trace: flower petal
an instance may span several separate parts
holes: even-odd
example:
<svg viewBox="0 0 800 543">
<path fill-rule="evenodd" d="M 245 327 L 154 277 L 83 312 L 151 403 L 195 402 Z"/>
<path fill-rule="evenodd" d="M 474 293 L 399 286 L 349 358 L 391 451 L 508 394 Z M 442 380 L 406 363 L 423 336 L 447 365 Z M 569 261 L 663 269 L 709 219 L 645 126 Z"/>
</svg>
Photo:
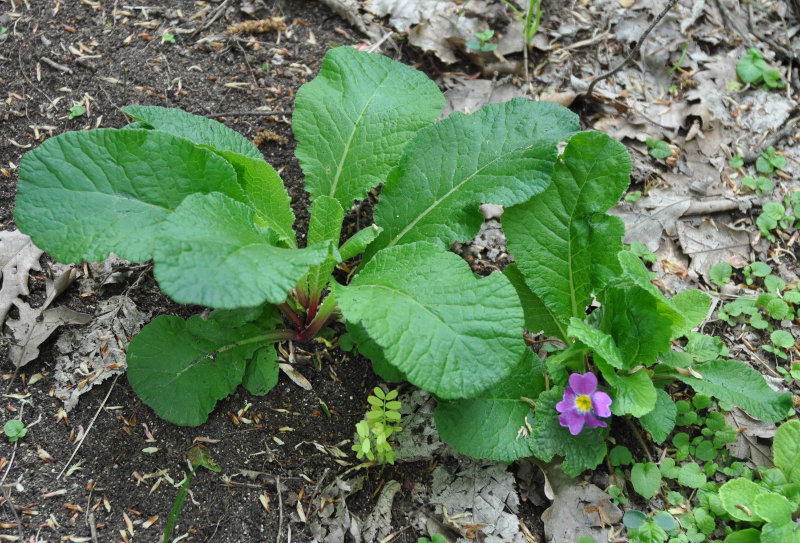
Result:
<svg viewBox="0 0 800 543">
<path fill-rule="evenodd" d="M 592 413 L 587 413 L 585 416 L 585 423 L 591 428 L 604 427 L 608 426 L 606 422 L 599 419 Z"/>
<path fill-rule="evenodd" d="M 571 434 L 574 435 L 578 435 L 581 431 L 586 421 L 585 415 L 578 413 L 575 410 L 558 415 L 558 419 L 561 426 L 568 427 Z"/>
<path fill-rule="evenodd" d="M 558 412 L 563 412 L 575 409 L 575 394 L 570 387 L 567 387 L 564 392 L 562 401 L 557 403 L 556 408 Z"/>
<path fill-rule="evenodd" d="M 597 385 L 597 378 L 592 372 L 588 372 L 582 375 L 575 373 L 571 374 L 569 378 L 569 383 L 574 392 L 580 395 L 590 395 L 595 392 Z"/>
<path fill-rule="evenodd" d="M 601 417 L 611 417 L 610 405 L 612 404 L 612 399 L 604 392 L 598 391 L 591 395 L 592 404 L 595 414 Z"/>
</svg>

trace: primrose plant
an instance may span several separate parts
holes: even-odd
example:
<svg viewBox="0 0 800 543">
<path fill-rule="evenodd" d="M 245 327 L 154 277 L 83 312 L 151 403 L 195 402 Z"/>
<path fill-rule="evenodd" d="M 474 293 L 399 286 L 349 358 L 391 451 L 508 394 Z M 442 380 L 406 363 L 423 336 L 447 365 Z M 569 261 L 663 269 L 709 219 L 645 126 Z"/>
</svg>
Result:
<svg viewBox="0 0 800 543">
<path fill-rule="evenodd" d="M 547 461 L 560 454 L 569 473 L 596 466 L 606 455 L 605 441 L 613 416 L 634 416 L 661 442 L 673 427 L 675 407 L 664 387 L 676 379 L 767 420 L 780 420 L 791 406 L 791 395 L 773 392 L 758 373 L 737 362 L 669 349 L 706 317 L 708 296 L 691 290 L 667 300 L 652 283 L 642 260 L 623 248 L 623 222 L 607 213 L 628 188 L 631 162 L 625 146 L 599 132 L 580 132 L 577 116 L 561 105 L 520 99 L 489 105 L 470 115 L 453 113 L 438 122 L 445 99 L 435 84 L 419 72 L 381 56 L 342 47 L 327 53 L 320 74 L 297 92 L 293 122 L 298 157 L 311 201 L 309 228 L 303 244 L 298 243 L 290 200 L 280 178 L 252 143 L 220 123 L 171 108 L 131 106 L 122 110 L 135 121 L 125 128 L 71 132 L 49 139 L 24 156 L 14 217 L 20 229 L 57 260 L 71 262 L 103 260 L 111 251 L 128 260 L 154 259 L 154 274 L 164 292 L 178 302 L 214 307 L 207 316 L 158 316 L 133 339 L 128 350 L 128 377 L 134 391 L 163 418 L 180 425 L 202 424 L 217 402 L 241 384 L 254 394 L 266 394 L 278 381 L 276 342 L 308 342 L 337 319 L 345 324 L 349 338 L 386 381 L 408 381 L 437 397 L 436 423 L 443 439 L 466 454 L 506 461 L 533 454 Z M 516 263 L 502 272 L 479 278 L 449 246 L 472 239 L 481 227 L 480 203 L 504 205 L 503 227 Z M 340 243 L 344 213 L 383 183 L 372 224 Z M 551 337 L 564 344 L 543 362 L 524 342 L 524 329 Z M 347 283 L 333 278 L 337 265 L 361 255 L 357 271 Z M 586 315 L 593 298 L 601 308 Z"/>
</svg>

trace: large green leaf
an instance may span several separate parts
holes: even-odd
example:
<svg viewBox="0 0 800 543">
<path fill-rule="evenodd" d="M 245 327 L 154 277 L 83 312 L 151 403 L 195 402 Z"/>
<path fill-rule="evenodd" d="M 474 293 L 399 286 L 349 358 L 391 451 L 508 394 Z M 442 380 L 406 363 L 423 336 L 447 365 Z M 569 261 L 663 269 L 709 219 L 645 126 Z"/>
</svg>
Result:
<svg viewBox="0 0 800 543">
<path fill-rule="evenodd" d="M 596 357 L 600 357 L 609 365 L 615 368 L 624 369 L 631 369 L 636 365 L 624 360 L 616 343 L 611 335 L 603 331 L 588 325 L 583 321 L 573 317 L 570 321 L 568 331 L 569 336 L 574 337 L 593 351 Z"/>
<path fill-rule="evenodd" d="M 453 241 L 467 241 L 476 234 L 483 220 L 478 208 L 481 203 L 510 205 L 522 202 L 544 190 L 550 181 L 557 154 L 557 144 L 579 129 L 577 117 L 567 109 L 552 103 L 515 99 L 505 103 L 488 105 L 471 115 L 455 112 L 442 121 L 421 130 L 408 145 L 398 166 L 382 189 L 380 201 L 375 210 L 375 223 L 385 229 L 368 250 L 369 257 L 379 248 L 418 241 L 431 241 L 447 249 Z"/>
<path fill-rule="evenodd" d="M 740 407 L 756 418 L 766 422 L 776 422 L 784 419 L 792 406 L 792 396 L 790 392 L 779 393 L 770 388 L 761 374 L 742 363 L 734 360 L 715 360 L 692 367 L 703 377 L 699 378 L 678 373 L 676 377 L 689 385 L 697 392 L 711 396 Z"/>
<path fill-rule="evenodd" d="M 603 293 L 603 317 L 600 328 L 612 336 L 625 363 L 625 369 L 630 369 L 641 364 L 648 366 L 655 364 L 658 354 L 670 349 L 671 329 L 671 320 L 660 313 L 660 300 L 641 287 L 631 286 L 623 288 L 610 285 Z"/>
<path fill-rule="evenodd" d="M 612 264 L 609 255 L 621 249 L 621 220 L 600 215 L 616 203 L 629 183 L 631 161 L 625 146 L 601 133 L 595 132 L 582 132 L 571 137 L 554 170 L 552 183 L 544 192 L 521 204 L 506 209 L 502 220 L 509 248 L 532 291 L 540 297 L 560 322 L 567 323 L 571 317 L 582 317 L 593 290 L 599 289 L 607 278 L 609 268 Z M 597 258 L 603 262 L 604 266 L 594 266 Z"/>
<path fill-rule="evenodd" d="M 14 214 L 18 227 L 33 238 L 33 242 L 61 262 L 102 261 L 111 251 L 126 259 L 137 261 L 152 258 L 163 223 L 187 196 L 194 193 L 220 192 L 240 201 L 246 201 L 232 166 L 220 156 L 189 141 L 160 131 L 133 129 L 127 130 L 100 129 L 91 131 L 70 132 L 49 139 L 25 155 L 21 163 L 16 206 Z"/>
<path fill-rule="evenodd" d="M 279 377 L 279 367 L 277 361 L 277 353 L 274 346 L 268 345 L 258 350 L 253 357 L 248 360 L 242 380 L 242 385 L 252 394 L 261 396 L 266 394 L 277 385 Z"/>
<path fill-rule="evenodd" d="M 536 403 L 535 423 L 530 438 L 530 444 L 533 454 L 543 461 L 548 462 L 556 455 L 565 457 L 562 466 L 563 471 L 572 476 L 576 476 L 586 469 L 593 469 L 601 463 L 607 454 L 606 439 L 608 435 L 608 428 L 598 428 L 592 429 L 586 426 L 578 435 L 572 436 L 568 429 L 560 425 L 556 405 L 563 397 L 563 388 L 557 387 L 541 393 Z"/>
<path fill-rule="evenodd" d="M 786 422 L 777 429 L 773 445 L 773 453 L 775 466 L 779 468 L 784 474 L 790 483 L 800 483 L 800 421 L 794 419 Z"/>
<path fill-rule="evenodd" d="M 265 224 L 277 232 L 281 236 L 281 241 L 290 247 L 297 247 L 297 242 L 293 227 L 295 217 L 291 207 L 291 200 L 284 185 L 283 181 L 273 167 L 260 158 L 254 159 L 230 152 L 218 152 L 222 157 L 229 161 L 236 171 L 239 182 L 245 193 L 248 202 Z"/>
<path fill-rule="evenodd" d="M 257 218 L 252 208 L 221 194 L 214 193 L 207 195 L 196 194 L 186 198 L 173 215 L 162 225 L 163 234 L 155 256 L 155 275 L 164 291 L 179 303 L 192 303 L 221 308 L 258 306 L 266 301 L 277 304 L 285 300 L 287 294 L 308 271 L 310 267 L 323 261 L 328 253 L 327 247 L 320 246 L 304 249 L 289 249 L 275 246 L 279 238 L 273 230 L 257 223 Z"/>
<path fill-rule="evenodd" d="M 520 398 L 535 400 L 545 387 L 544 365 L 532 351 L 526 350 L 519 362 L 507 377 L 472 399 L 448 401 L 440 401 L 435 411 L 435 422 L 442 440 L 463 454 L 478 458 L 485 458 L 505 462 L 510 462 L 533 453 L 528 438 L 529 426 L 534 420 L 530 404 Z"/>
<path fill-rule="evenodd" d="M 306 177 L 306 187 L 313 199 L 323 194 L 337 199 L 344 209 L 349 209 L 354 200 L 363 198 L 370 189 L 385 181 L 389 172 L 397 163 L 407 143 L 419 129 L 431 123 L 440 115 L 444 100 L 437 86 L 422 73 L 381 55 L 359 52 L 349 46 L 328 50 L 319 74 L 313 81 L 302 86 L 296 95 L 293 128 L 298 143 L 296 153 Z"/>
<path fill-rule="evenodd" d="M 382 349 L 387 361 L 404 373 L 410 382 L 442 398 L 451 399 L 472 397 L 503 379 L 517 363 L 526 347 L 522 339 L 523 315 L 516 292 L 505 277 L 498 273 L 485 278 L 474 276 L 467 263 L 457 256 L 425 241 L 381 250 L 347 286 L 335 285 L 334 292 L 347 322 L 360 324 L 366 332 Z"/>
<path fill-rule="evenodd" d="M 162 418 L 175 424 L 187 426 L 196 426 L 204 422 L 218 400 L 230 395 L 242 381 L 245 371 L 246 361 L 260 345 L 258 340 L 263 331 L 253 326 L 227 328 L 217 320 L 204 320 L 196 315 L 187 321 L 173 316 L 159 316 L 144 328 L 131 342 L 127 353 L 128 379 L 135 393 Z"/>
<path fill-rule="evenodd" d="M 726 512 L 735 520 L 754 522 L 759 522 L 762 520 L 759 516 L 755 514 L 755 500 L 757 496 L 766 493 L 766 490 L 750 480 L 739 478 L 728 481 L 720 487 L 719 494 L 722 504 Z"/>
<path fill-rule="evenodd" d="M 239 181 L 247 196 L 250 204 L 268 225 L 276 231 L 289 246 L 296 247 L 296 240 L 292 228 L 295 217 L 290 206 L 291 202 L 282 180 L 275 170 L 263 160 L 261 153 L 255 145 L 238 133 L 223 124 L 205 117 L 194 115 L 179 109 L 154 106 L 126 106 L 121 109 L 138 122 L 154 128 L 189 140 L 198 145 L 205 146 L 229 161 L 236 171 Z"/>
<path fill-rule="evenodd" d="M 234 130 L 217 121 L 201 116 L 195 115 L 177 108 L 168 108 L 157 106 L 123 106 L 122 111 L 133 119 L 153 128 L 187 139 L 198 145 L 203 145 L 218 151 L 228 151 L 254 159 L 263 160 L 262 154 L 254 144 Z"/>
</svg>

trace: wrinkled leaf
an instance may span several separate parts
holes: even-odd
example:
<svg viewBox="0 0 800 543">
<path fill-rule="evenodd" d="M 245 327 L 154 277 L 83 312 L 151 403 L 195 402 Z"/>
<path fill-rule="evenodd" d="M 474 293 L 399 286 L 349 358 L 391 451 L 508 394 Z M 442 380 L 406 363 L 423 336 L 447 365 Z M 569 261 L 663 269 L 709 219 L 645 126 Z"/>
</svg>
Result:
<svg viewBox="0 0 800 543">
<path fill-rule="evenodd" d="M 258 224 L 253 209 L 224 195 L 215 193 L 207 195 L 197 194 L 188 197 L 163 226 L 163 236 L 156 250 L 154 273 L 162 289 L 176 301 L 183 303 L 194 303 L 220 308 L 230 308 L 257 306 L 267 301 L 276 304 L 284 301 L 288 293 L 307 272 L 310 266 L 321 262 L 327 255 L 327 247 L 320 246 L 304 249 L 289 249 L 276 246 L 278 238 L 274 231 Z"/>
<path fill-rule="evenodd" d="M 503 379 L 518 361 L 526 348 L 522 340 L 523 316 L 516 293 L 506 278 L 500 273 L 484 278 L 477 278 L 462 259 L 429 243 L 418 242 L 385 249 L 377 254 L 347 286 L 335 285 L 334 292 L 347 323 L 358 323 L 383 351 L 386 360 L 406 375 L 410 382 L 442 398 L 454 399 L 472 397 Z"/>
<path fill-rule="evenodd" d="M 220 192 L 240 201 L 246 200 L 232 166 L 217 154 L 164 132 L 138 129 L 99 129 L 90 131 L 70 132 L 49 139 L 23 157 L 14 216 L 19 228 L 30 235 L 36 244 L 60 262 L 103 261 L 111 251 L 128 260 L 139 261 L 151 258 L 155 252 L 164 222 L 189 194 Z"/>
<path fill-rule="evenodd" d="M 595 261 L 599 257 L 604 259 L 622 249 L 621 238 L 624 233 L 623 223 L 619 219 L 610 217 L 592 220 L 593 215 L 603 213 L 616 203 L 629 183 L 631 160 L 625 147 L 602 133 L 586 132 L 573 135 L 556 165 L 551 183 L 545 191 L 524 203 L 506 209 L 503 221 L 510 251 L 514 254 L 518 266 L 532 291 L 540 297 L 560 322 L 565 323 L 572 317 L 582 317 L 593 290 L 600 287 L 602 282 Z"/>
<path fill-rule="evenodd" d="M 516 99 L 506 103 L 488 105 L 472 115 L 453 113 L 445 119 L 420 131 L 408 145 L 398 166 L 382 189 L 380 201 L 375 210 L 375 223 L 385 229 L 368 250 L 368 257 L 380 248 L 419 241 L 429 241 L 446 248 L 454 241 L 467 241 L 477 233 L 484 219 L 477 209 L 483 203 L 510 205 L 522 202 L 544 190 L 549 184 L 557 154 L 557 143 L 578 130 L 577 117 L 568 110 L 555 104 Z"/>
<path fill-rule="evenodd" d="M 381 55 L 359 52 L 350 47 L 338 47 L 327 52 L 319 75 L 313 81 L 304 85 L 297 93 L 292 126 L 298 143 L 296 153 L 306 177 L 306 188 L 314 199 L 323 194 L 337 199 L 344 209 L 350 209 L 353 200 L 364 198 L 368 191 L 384 181 L 389 172 L 397 163 L 407 143 L 419 129 L 431 123 L 439 116 L 444 99 L 435 83 L 422 73 Z"/>
<path fill-rule="evenodd" d="M 478 458 L 485 458 L 505 462 L 509 462 L 532 454 L 528 440 L 529 428 L 534 419 L 530 404 L 520 398 L 535 400 L 544 388 L 544 365 L 532 351 L 526 350 L 519 362 L 505 379 L 474 398 L 465 400 L 443 401 L 438 404 L 435 415 L 436 426 L 442 440 L 463 454 Z M 492 421 L 489 423 L 475 424 L 479 421 Z"/>
</svg>

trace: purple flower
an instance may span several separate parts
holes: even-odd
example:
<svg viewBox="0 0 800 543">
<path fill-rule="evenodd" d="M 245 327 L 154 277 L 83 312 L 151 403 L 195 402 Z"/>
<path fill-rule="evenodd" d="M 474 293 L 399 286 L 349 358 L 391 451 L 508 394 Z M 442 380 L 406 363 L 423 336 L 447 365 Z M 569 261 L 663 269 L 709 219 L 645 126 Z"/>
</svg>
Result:
<svg viewBox="0 0 800 543">
<path fill-rule="evenodd" d="M 582 430 L 585 424 L 592 428 L 608 426 L 605 422 L 597 417 L 611 417 L 610 407 L 612 400 L 606 393 L 596 390 L 598 382 L 596 376 L 590 372 L 582 375 L 574 373 L 569 376 L 569 384 L 564 391 L 563 400 L 555 405 L 559 414 L 558 418 L 561 425 L 568 428 L 572 435 L 578 435 Z"/>
</svg>

